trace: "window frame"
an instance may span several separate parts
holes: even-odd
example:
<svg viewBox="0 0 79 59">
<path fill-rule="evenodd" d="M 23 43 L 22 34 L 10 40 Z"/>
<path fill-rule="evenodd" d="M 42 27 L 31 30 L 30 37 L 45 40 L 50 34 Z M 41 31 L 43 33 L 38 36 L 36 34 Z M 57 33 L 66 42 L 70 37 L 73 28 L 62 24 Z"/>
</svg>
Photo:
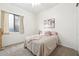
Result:
<svg viewBox="0 0 79 59">
<path fill-rule="evenodd" d="M 18 17 L 20 16 L 12 13 L 10 13 L 8 14 L 12 14 L 14 19 L 14 24 L 13 22 L 14 26 L 14 31 L 13 32 L 9 30 L 10 33 L 16 33 L 14 32 L 19 33 L 19 29 L 17 32 L 15 29 L 15 25 L 16 27 L 15 22 L 15 16 L 19 16 Z M 20 19 L 19 20 L 20 22 Z M 20 25 L 19 26 L 20 28 Z"/>
</svg>

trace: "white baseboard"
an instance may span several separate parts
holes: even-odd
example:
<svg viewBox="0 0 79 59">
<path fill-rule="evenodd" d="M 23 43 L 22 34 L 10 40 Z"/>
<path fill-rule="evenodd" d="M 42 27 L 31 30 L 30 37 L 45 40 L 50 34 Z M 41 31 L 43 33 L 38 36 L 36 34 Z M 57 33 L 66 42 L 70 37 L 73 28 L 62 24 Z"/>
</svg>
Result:
<svg viewBox="0 0 79 59">
<path fill-rule="evenodd" d="M 2 50 L 8 47 L 10 47 L 16 45 L 23 43 L 25 42 L 23 41 L 24 42 L 15 43 L 7 46 L 3 46 L 0 50 Z"/>
</svg>

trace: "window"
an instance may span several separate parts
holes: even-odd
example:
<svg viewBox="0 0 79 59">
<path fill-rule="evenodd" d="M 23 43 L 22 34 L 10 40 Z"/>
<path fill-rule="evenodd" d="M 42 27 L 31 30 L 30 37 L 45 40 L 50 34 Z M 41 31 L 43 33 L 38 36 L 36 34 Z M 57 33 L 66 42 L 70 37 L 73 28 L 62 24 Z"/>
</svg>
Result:
<svg viewBox="0 0 79 59">
<path fill-rule="evenodd" d="M 1 26 L 5 34 L 11 32 L 15 32 L 24 33 L 24 29 L 23 20 L 24 16 L 18 15 L 4 11 L 1 11 L 1 16 L 2 14 L 1 19 L 2 19 L 1 22 L 2 23 Z"/>
<path fill-rule="evenodd" d="M 9 32 L 19 32 L 20 21 L 20 17 L 17 15 L 13 14 L 9 14 Z"/>
</svg>

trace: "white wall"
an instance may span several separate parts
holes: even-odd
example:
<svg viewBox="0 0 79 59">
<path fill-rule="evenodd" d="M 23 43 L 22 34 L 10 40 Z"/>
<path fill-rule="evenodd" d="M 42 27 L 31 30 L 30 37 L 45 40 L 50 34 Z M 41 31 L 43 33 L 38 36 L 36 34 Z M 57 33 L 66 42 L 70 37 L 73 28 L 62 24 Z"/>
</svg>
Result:
<svg viewBox="0 0 79 59">
<path fill-rule="evenodd" d="M 36 29 L 35 22 L 36 24 L 35 20 L 36 22 L 35 17 L 35 15 L 25 10 L 19 8 L 15 6 L 8 4 L 0 4 L 0 10 L 2 10 L 12 13 L 24 16 L 24 34 L 18 33 L 12 33 L 3 35 L 3 46 L 5 46 L 16 43 L 24 41 L 25 37 L 29 35 L 31 35 L 36 33 Z"/>
<path fill-rule="evenodd" d="M 77 30 L 78 28 L 77 32 L 78 31 L 77 33 L 78 37 L 77 35 L 78 39 L 78 42 L 77 40 L 78 46 L 78 52 L 79 50 L 79 5 L 77 8 L 77 26 L 78 26 Z"/>
<path fill-rule="evenodd" d="M 77 14 L 75 12 L 76 8 L 74 4 L 68 4 L 64 3 L 66 4 L 60 4 L 56 6 L 55 7 L 48 10 L 42 12 L 38 14 L 38 17 L 39 29 L 42 30 L 44 26 L 43 24 L 43 20 L 45 20 L 51 18 L 55 18 L 56 24 L 55 23 L 55 28 L 51 30 L 58 32 L 60 39 L 60 41 L 63 46 L 66 46 L 77 50 L 77 45 L 76 41 L 77 43 L 76 34 L 76 23 L 75 19 L 76 21 L 75 17 L 76 18 L 75 14 Z"/>
</svg>

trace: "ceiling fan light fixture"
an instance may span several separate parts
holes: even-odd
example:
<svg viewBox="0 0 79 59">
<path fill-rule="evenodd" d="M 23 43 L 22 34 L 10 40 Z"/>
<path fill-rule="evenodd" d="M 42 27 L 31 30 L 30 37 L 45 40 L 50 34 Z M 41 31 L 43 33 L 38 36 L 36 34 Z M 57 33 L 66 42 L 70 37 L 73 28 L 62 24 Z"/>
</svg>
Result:
<svg viewBox="0 0 79 59">
<path fill-rule="evenodd" d="M 40 5 L 42 3 L 37 2 L 33 2 L 35 3 L 32 3 L 32 7 L 35 7 Z"/>
</svg>

